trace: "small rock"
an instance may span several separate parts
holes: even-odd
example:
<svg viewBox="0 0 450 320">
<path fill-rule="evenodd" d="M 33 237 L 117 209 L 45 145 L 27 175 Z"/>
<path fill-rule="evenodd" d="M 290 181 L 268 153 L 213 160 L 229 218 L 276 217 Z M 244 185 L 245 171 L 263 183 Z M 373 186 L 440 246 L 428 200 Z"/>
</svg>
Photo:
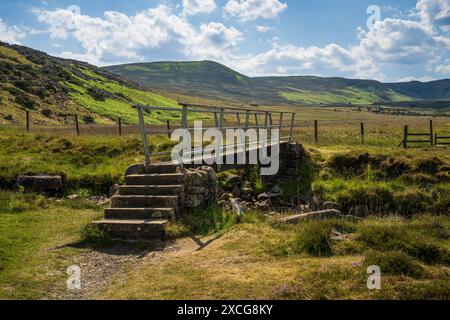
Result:
<svg viewBox="0 0 450 320">
<path fill-rule="evenodd" d="M 109 197 L 114 197 L 112 196 L 118 195 L 119 191 L 119 186 L 118 184 L 114 184 L 114 185 L 110 187 L 109 192 Z"/>
<path fill-rule="evenodd" d="M 244 181 L 242 185 L 242 189 L 252 189 L 252 186 L 250 182 L 248 181 Z"/>
<path fill-rule="evenodd" d="M 266 210 L 270 208 L 271 204 L 270 199 L 268 199 L 266 200 L 257 202 L 256 204 L 255 202 L 255 207 L 260 210 Z"/>
<path fill-rule="evenodd" d="M 281 194 L 281 195 L 283 194 L 283 190 L 277 185 L 275 185 L 271 190 L 272 193 L 277 194 Z"/>
<path fill-rule="evenodd" d="M 218 205 L 220 208 L 224 208 L 224 209 L 228 207 L 228 202 L 224 200 L 220 200 L 219 202 L 218 200 Z"/>
<path fill-rule="evenodd" d="M 263 193 L 258 196 L 258 201 L 262 201 L 269 200 L 270 198 L 270 197 L 267 193 Z"/>
<path fill-rule="evenodd" d="M 219 201 L 228 201 L 230 198 L 230 193 L 224 193 L 219 199 Z"/>
<path fill-rule="evenodd" d="M 71 200 L 75 200 L 80 198 L 80 196 L 76 194 L 71 195 L 67 196 L 67 199 Z"/>
<path fill-rule="evenodd" d="M 251 194 L 245 194 L 244 192 L 241 196 L 241 198 L 245 200 L 250 202 L 251 200 L 252 202 L 252 198 Z"/>
<path fill-rule="evenodd" d="M 241 191 L 241 190 L 238 185 L 235 185 L 232 192 L 233 196 L 237 198 L 240 197 L 242 192 Z"/>
<path fill-rule="evenodd" d="M 232 175 L 228 177 L 227 180 L 229 184 L 235 186 L 233 185 L 240 184 L 242 179 L 240 176 L 234 175 Z"/>
</svg>

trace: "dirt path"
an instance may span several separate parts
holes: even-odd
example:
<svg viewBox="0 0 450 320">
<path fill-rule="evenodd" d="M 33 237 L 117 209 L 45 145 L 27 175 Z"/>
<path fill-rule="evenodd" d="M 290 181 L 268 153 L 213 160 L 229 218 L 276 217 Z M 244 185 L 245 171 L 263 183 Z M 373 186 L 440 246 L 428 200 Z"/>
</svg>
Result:
<svg viewBox="0 0 450 320">
<path fill-rule="evenodd" d="M 72 300 L 83 300 L 91 298 L 108 287 L 115 278 L 123 276 L 125 272 L 128 268 L 134 268 L 143 264 L 156 264 L 184 255 L 193 253 L 204 248 L 214 241 L 215 237 L 210 237 L 202 239 L 188 238 L 179 239 L 173 242 L 157 242 L 146 245 L 144 244 L 140 250 L 137 245 L 129 244 L 117 244 L 112 247 L 99 250 L 92 250 L 83 254 L 79 257 L 81 272 L 81 290 L 76 290 L 66 291 L 62 294 L 58 295 L 57 299 Z"/>
</svg>

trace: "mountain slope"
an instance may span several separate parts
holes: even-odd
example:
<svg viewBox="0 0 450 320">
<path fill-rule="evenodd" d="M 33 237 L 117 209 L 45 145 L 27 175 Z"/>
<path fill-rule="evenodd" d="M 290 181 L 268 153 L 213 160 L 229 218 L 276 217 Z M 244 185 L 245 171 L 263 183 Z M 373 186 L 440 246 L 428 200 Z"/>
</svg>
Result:
<svg viewBox="0 0 450 320">
<path fill-rule="evenodd" d="M 132 82 L 103 69 L 78 61 L 61 59 L 52 57 L 42 52 L 25 47 L 0 43 L 0 120 L 14 120 L 23 122 L 25 110 L 29 110 L 34 123 L 50 124 L 73 123 L 73 114 L 78 114 L 81 120 L 85 122 L 110 123 L 120 117 L 126 123 L 137 123 L 137 112 L 130 107 L 136 104 L 149 104 L 167 106 L 177 106 L 176 101 L 143 89 L 139 85 Z M 161 123 L 157 116 L 149 118 L 149 123 Z"/>
<path fill-rule="evenodd" d="M 305 76 L 291 77 L 261 77 L 251 78 L 234 71 L 227 67 L 211 61 L 203 61 L 199 62 L 158 62 L 122 65 L 105 67 L 110 71 L 149 88 L 160 91 L 204 98 L 237 102 L 265 104 L 314 105 L 364 105 L 376 103 L 389 103 L 427 99 L 450 99 L 450 80 L 444 80 L 427 83 L 418 82 L 387 84 L 371 80 L 357 80 L 341 78 L 326 78 Z"/>
</svg>

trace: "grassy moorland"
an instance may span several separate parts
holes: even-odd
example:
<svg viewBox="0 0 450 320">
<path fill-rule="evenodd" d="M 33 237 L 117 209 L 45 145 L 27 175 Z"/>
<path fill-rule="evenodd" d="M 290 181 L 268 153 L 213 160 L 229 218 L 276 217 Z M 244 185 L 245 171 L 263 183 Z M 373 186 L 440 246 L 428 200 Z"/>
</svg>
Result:
<svg viewBox="0 0 450 320">
<path fill-rule="evenodd" d="M 121 118 L 124 123 L 137 123 L 138 119 L 136 111 L 130 107 L 138 104 L 176 107 L 178 103 L 174 100 L 144 89 L 137 85 L 107 71 L 79 61 L 59 59 L 33 49 L 20 46 L 10 45 L 0 42 L 0 122 L 6 122 L 25 123 L 25 111 L 30 112 L 32 124 L 59 125 L 73 123 L 73 115 L 78 114 L 81 123 L 111 124 Z M 148 114 L 146 121 L 150 124 L 159 124 L 164 123 L 166 118 L 174 120 L 181 117 L 178 113 L 162 111 Z"/>
<path fill-rule="evenodd" d="M 416 100 L 448 100 L 450 82 L 446 80 L 434 81 L 426 83 L 415 82 L 391 84 L 370 80 L 335 78 L 325 78 L 309 76 L 267 77 L 248 77 L 214 61 L 195 61 L 193 62 L 164 62 L 142 63 L 105 67 L 104 69 L 158 91 L 171 93 L 175 95 L 182 94 L 214 100 L 240 103 L 244 101 L 261 104 L 276 105 L 298 105 L 302 106 L 319 105 L 370 105 L 374 103 L 382 104 L 400 102 L 408 102 Z"/>
<path fill-rule="evenodd" d="M 301 115 L 300 121 L 323 119 L 319 128 L 319 144 L 313 143 L 312 128 L 303 124 L 295 132 L 296 140 L 304 143 L 310 164 L 308 168 L 311 179 L 313 195 L 325 201 L 335 201 L 347 212 L 357 215 L 369 215 L 364 220 L 349 219 L 302 223 L 297 226 L 285 226 L 278 223 L 279 216 L 266 217 L 258 213 L 250 213 L 238 225 L 233 215 L 214 208 L 189 215 L 187 219 L 170 227 L 171 240 L 162 244 L 139 244 L 138 248 L 120 247 L 116 244 L 100 243 L 102 236 L 87 228 L 91 221 L 101 216 L 102 208 L 89 200 L 90 195 L 107 193 L 110 184 L 121 181 L 124 169 L 130 164 L 142 161 L 141 143 L 137 135 L 117 136 L 87 135 L 80 137 L 69 135 L 63 137 L 54 131 L 26 133 L 8 128 L 0 130 L 0 292 L 0 298 L 70 298 L 65 288 L 67 266 L 82 265 L 82 276 L 88 288 L 95 283 L 107 283 L 83 293 L 82 298 L 203 299 L 273 298 L 281 299 L 448 299 L 450 290 L 450 207 L 450 149 L 425 147 L 405 150 L 396 147 L 401 139 L 401 127 L 406 124 L 419 131 L 426 130 L 427 117 L 392 117 L 367 113 L 321 110 L 317 112 L 306 110 Z M 78 193 L 81 200 L 55 199 L 11 190 L 15 177 L 24 173 L 61 173 L 68 183 L 62 195 Z M 368 291 L 366 268 L 374 263 L 382 268 L 382 291 Z M 171 144 L 168 138 L 152 136 L 151 141 L 153 150 L 167 150 Z M 357 125 L 363 117 L 369 129 L 364 146 L 360 144 Z M 450 131 L 448 119 L 435 119 L 435 130 L 446 134 Z M 125 253 L 133 256 L 131 262 L 116 266 Z M 104 274 L 96 275 L 102 265 L 109 265 Z M 367 208 L 362 214 L 353 208 Z"/>
</svg>

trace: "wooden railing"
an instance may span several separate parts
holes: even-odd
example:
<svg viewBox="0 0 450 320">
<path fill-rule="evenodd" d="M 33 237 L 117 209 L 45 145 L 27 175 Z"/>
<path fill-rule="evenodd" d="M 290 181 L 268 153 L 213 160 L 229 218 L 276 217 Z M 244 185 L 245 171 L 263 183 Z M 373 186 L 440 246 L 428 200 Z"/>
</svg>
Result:
<svg viewBox="0 0 450 320">
<path fill-rule="evenodd" d="M 202 127 L 203 130 L 214 128 L 222 131 L 228 129 L 242 129 L 246 130 L 251 129 L 255 129 L 258 136 L 256 146 L 274 142 L 271 137 L 264 141 L 260 140 L 259 130 L 262 129 L 270 130 L 275 128 L 280 130 L 280 138 L 278 142 L 285 141 L 292 142 L 296 113 L 242 108 L 209 106 L 189 104 L 180 104 L 180 108 L 171 107 L 149 106 L 134 106 L 138 113 L 139 119 L 139 126 L 144 148 L 145 160 L 146 166 L 151 165 L 153 156 L 159 156 L 170 155 L 170 152 L 151 153 L 148 141 L 148 135 L 157 132 L 146 129 L 145 117 L 146 112 L 161 111 L 177 112 L 181 113 L 181 123 L 179 128 L 191 131 L 195 129 L 189 126 L 188 119 L 190 115 L 198 113 L 212 115 L 214 120 L 214 126 Z M 168 121 L 167 131 L 159 129 L 157 133 L 166 133 L 170 136 L 173 130 Z M 230 146 L 243 147 L 233 142 L 233 144 L 222 144 L 221 148 L 224 149 Z M 194 149 L 192 153 L 195 155 L 208 150 L 205 149 Z M 281 133 L 286 127 L 290 135 L 282 137 Z M 246 142 L 245 147 L 246 152 L 252 146 Z M 225 117 L 233 118 L 231 121 Z M 278 114 L 278 118 L 273 116 Z M 285 119 L 289 119 L 287 123 Z"/>
</svg>

